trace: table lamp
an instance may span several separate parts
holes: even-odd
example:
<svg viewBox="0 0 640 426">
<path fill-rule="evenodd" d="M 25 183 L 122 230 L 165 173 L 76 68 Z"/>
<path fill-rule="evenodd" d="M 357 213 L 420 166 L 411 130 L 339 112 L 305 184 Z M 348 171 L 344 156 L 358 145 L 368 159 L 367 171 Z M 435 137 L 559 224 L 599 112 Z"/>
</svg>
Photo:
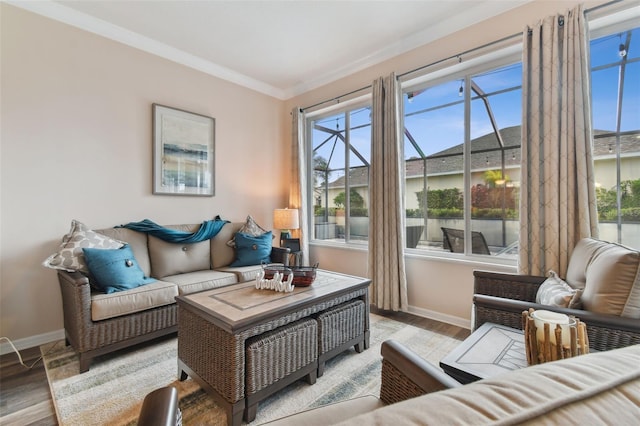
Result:
<svg viewBox="0 0 640 426">
<path fill-rule="evenodd" d="M 298 209 L 290 209 L 287 208 L 283 209 L 274 209 L 274 229 L 281 229 L 281 246 L 283 239 L 291 238 L 290 230 L 299 228 L 299 216 Z"/>
</svg>

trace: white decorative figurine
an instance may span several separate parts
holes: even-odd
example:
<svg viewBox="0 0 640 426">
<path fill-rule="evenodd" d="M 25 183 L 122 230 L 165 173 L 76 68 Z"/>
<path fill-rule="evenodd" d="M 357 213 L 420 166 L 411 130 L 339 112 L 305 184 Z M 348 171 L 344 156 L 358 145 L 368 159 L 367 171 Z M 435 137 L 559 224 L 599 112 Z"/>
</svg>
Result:
<svg viewBox="0 0 640 426">
<path fill-rule="evenodd" d="M 290 272 L 287 281 L 283 282 L 282 280 L 284 276 L 284 273 L 275 272 L 272 279 L 264 279 L 265 273 L 263 269 L 256 275 L 256 289 L 267 289 L 276 291 L 281 292 L 292 292 L 295 286 L 292 283 L 294 274 Z"/>
</svg>

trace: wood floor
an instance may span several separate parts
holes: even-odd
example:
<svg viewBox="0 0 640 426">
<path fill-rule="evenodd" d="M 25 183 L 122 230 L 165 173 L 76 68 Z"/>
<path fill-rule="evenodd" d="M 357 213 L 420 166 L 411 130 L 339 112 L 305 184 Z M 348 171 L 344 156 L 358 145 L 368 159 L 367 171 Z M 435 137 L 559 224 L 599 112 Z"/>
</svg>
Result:
<svg viewBox="0 0 640 426">
<path fill-rule="evenodd" d="M 57 425 L 55 412 L 44 367 L 40 359 L 32 368 L 28 369 L 20 364 L 17 356 L 14 352 L 0 356 L 0 425 L 37 425 L 42 426 Z M 24 349 L 20 352 L 24 363 L 30 367 L 40 356 L 39 347 Z"/>
<path fill-rule="evenodd" d="M 19 364 L 18 356 L 14 353 L 0 356 L 0 425 L 10 425 L 21 426 L 34 425 L 43 426 L 58 425 L 44 367 L 42 361 L 38 361 L 32 369 L 28 369 Z M 418 327 L 436 331 L 463 340 L 470 334 L 469 330 L 406 313 L 396 312 L 381 312 L 372 308 L 372 312 Z M 29 366 L 35 362 L 41 355 L 38 347 L 20 351 L 25 365 Z"/>
</svg>

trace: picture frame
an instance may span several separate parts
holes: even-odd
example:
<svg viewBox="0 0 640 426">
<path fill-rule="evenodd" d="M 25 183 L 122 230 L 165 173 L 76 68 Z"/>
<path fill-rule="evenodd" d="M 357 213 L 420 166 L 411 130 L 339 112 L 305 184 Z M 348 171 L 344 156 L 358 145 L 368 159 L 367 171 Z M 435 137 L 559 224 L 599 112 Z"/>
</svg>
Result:
<svg viewBox="0 0 640 426">
<path fill-rule="evenodd" d="M 153 194 L 164 195 L 214 196 L 215 192 L 215 119 L 207 116 L 178 109 L 154 103 L 152 107 L 153 117 Z"/>
<path fill-rule="evenodd" d="M 291 253 L 299 252 L 301 250 L 300 243 L 300 239 L 298 238 L 283 238 L 281 242 L 281 247 L 285 248 L 289 248 L 291 251 Z"/>
</svg>

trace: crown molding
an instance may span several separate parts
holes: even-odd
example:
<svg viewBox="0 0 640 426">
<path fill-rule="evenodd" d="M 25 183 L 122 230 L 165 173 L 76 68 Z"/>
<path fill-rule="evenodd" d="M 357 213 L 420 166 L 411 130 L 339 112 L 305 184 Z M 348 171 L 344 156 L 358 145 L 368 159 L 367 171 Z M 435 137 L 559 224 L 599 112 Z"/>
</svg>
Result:
<svg viewBox="0 0 640 426">
<path fill-rule="evenodd" d="M 162 43 L 116 25 L 49 0 L 31 1 L 3 0 L 8 4 L 104 37 L 180 64 L 213 76 L 281 100 L 286 100 L 330 83 L 441 38 L 481 21 L 521 6 L 534 0 L 514 0 L 507 2 L 486 0 L 478 1 L 476 5 L 452 16 L 436 25 L 414 34 L 367 56 L 355 60 L 325 73 L 319 78 L 307 81 L 286 89 L 279 88 L 247 76 L 220 65 Z"/>
<path fill-rule="evenodd" d="M 107 38 L 169 60 L 216 77 L 256 91 L 281 100 L 286 100 L 285 91 L 219 65 L 134 32 L 54 2 L 49 0 L 30 1 L 5 0 L 6 3 L 11 5 Z"/>
</svg>

